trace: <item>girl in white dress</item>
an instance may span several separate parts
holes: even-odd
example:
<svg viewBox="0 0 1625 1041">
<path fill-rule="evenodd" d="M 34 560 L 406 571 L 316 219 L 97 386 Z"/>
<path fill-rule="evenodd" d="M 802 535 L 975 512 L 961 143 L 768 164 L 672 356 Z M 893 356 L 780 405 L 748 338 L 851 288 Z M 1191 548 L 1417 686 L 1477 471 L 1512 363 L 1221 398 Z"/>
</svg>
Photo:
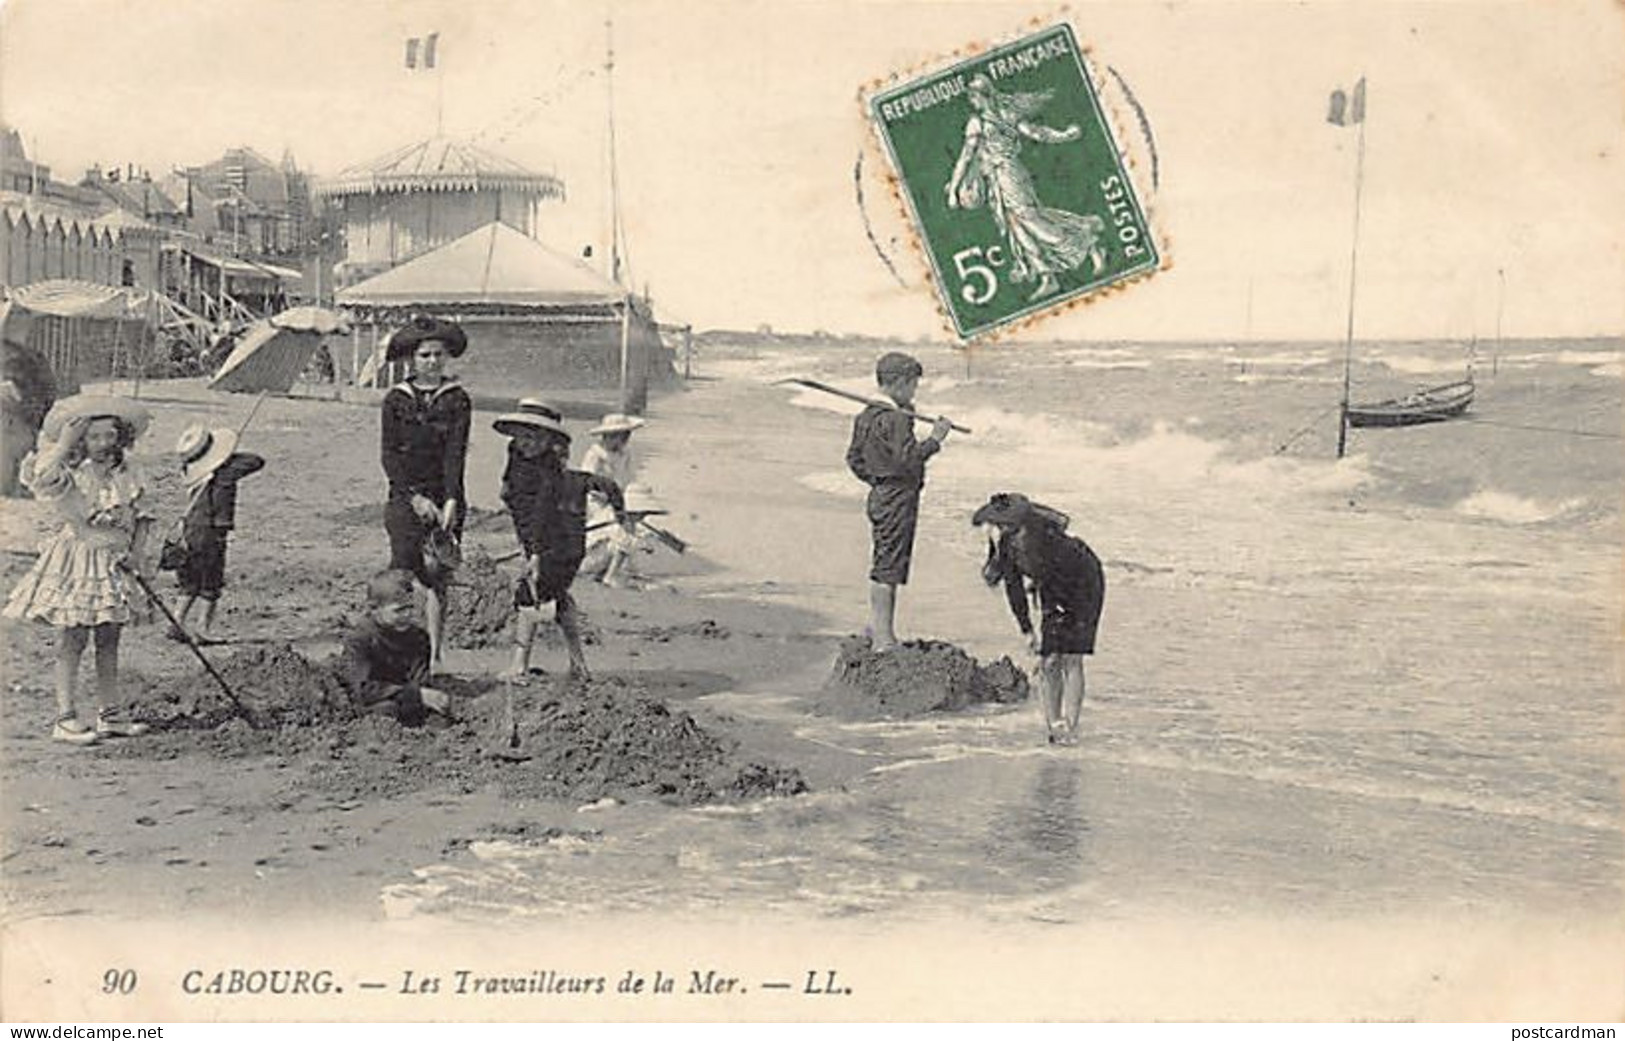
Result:
<svg viewBox="0 0 1625 1041">
<path fill-rule="evenodd" d="M 637 547 L 636 535 L 623 524 L 610 503 L 600 494 L 589 495 L 587 554 L 580 573 L 593 576 L 611 587 L 622 587 L 632 580 L 626 568 Z M 612 480 L 624 491 L 635 481 L 637 465 L 630 446 L 631 433 L 644 425 L 644 419 L 619 413 L 604 415 L 599 425 L 588 431 L 600 439 L 582 457 L 580 469 Z"/>
<path fill-rule="evenodd" d="M 102 737 L 140 735 L 146 726 L 119 718 L 114 708 L 117 689 L 119 640 L 124 625 L 150 620 L 150 607 L 130 572 L 137 570 L 150 581 L 154 572 L 146 544 L 154 521 L 145 504 L 147 495 L 143 474 L 125 454 L 148 425 L 148 413 L 133 402 L 115 397 L 82 395 L 59 402 L 44 422 L 41 448 L 23 461 L 20 480 L 40 500 L 53 503 L 63 525 L 41 544 L 39 559 L 17 584 L 0 614 L 11 620 L 32 620 L 59 630 L 55 676 L 57 711 L 51 738 L 75 745 L 95 744 Z M 83 651 L 93 639 L 96 651 L 95 721 L 89 726 L 78 715 L 78 674 Z"/>
</svg>

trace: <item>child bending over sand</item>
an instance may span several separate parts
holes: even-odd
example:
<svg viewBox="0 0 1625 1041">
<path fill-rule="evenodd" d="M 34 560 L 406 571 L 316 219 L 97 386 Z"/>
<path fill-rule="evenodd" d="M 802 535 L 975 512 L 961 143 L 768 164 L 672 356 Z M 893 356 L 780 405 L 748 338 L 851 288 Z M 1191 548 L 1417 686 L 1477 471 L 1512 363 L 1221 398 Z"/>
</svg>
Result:
<svg viewBox="0 0 1625 1041">
<path fill-rule="evenodd" d="M 972 525 L 992 524 L 999 532 L 997 542 L 991 542 L 982 575 L 990 586 L 1003 584 L 1010 607 L 1020 629 L 1039 658 L 1039 687 L 1050 744 L 1075 745 L 1085 687 L 1083 657 L 1093 653 L 1106 588 L 1101 561 L 1082 540 L 1065 533 L 1066 516 L 1015 493 L 998 493 L 973 514 Z M 1029 594 L 1037 599 L 1041 612 L 1041 633 L 1034 636 L 1028 605 Z"/>
<path fill-rule="evenodd" d="M 555 603 L 555 618 L 567 641 L 571 676 L 584 679 L 588 673 L 579 630 L 579 619 L 570 588 L 585 555 L 588 493 L 602 493 L 618 517 L 625 507 L 621 489 L 613 480 L 566 467 L 571 441 L 559 412 L 533 399 L 525 399 L 518 412 L 502 415 L 492 424 L 498 432 L 512 439 L 502 483 L 502 499 L 509 509 L 525 561 L 525 573 L 516 587 L 514 604 L 518 612 L 515 647 L 505 679 L 521 679 L 530 673 L 530 656 L 542 604 Z"/>
<path fill-rule="evenodd" d="M 405 570 L 386 570 L 375 575 L 367 585 L 367 613 L 358 621 L 353 632 L 346 638 L 340 668 L 355 703 L 365 712 L 391 716 L 406 726 L 423 725 L 428 711 L 450 717 L 450 697 L 444 692 L 426 685 L 430 675 L 430 642 L 428 633 L 416 620 L 414 574 Z"/>
</svg>

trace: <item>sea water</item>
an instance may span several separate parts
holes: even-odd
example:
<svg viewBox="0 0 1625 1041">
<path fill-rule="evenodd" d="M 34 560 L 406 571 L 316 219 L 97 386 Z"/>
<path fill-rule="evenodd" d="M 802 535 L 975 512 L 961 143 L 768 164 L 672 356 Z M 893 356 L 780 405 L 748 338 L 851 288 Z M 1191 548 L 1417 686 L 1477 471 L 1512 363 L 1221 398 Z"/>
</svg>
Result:
<svg viewBox="0 0 1625 1041">
<path fill-rule="evenodd" d="M 924 346 L 920 405 L 970 427 L 930 464 L 912 580 L 902 593 L 901 634 L 950 639 L 983 658 L 1020 653 L 1021 641 L 1001 597 L 978 578 L 985 543 L 968 518 L 992 491 L 1019 491 L 1063 510 L 1106 563 L 1108 597 L 1077 750 L 1048 749 L 1033 707 L 908 722 L 852 724 L 807 717 L 792 696 L 822 677 L 788 677 L 779 690 L 715 694 L 715 708 L 777 720 L 810 742 L 873 762 L 842 789 L 742 806 L 687 810 L 631 805 L 592 815 L 593 835 L 534 845 L 476 843 L 473 863 L 431 865 L 385 893 L 392 915 L 567 915 L 598 911 L 923 916 L 955 914 L 1047 920 L 1184 911 L 1405 911 L 1420 907 L 1577 912 L 1618 903 L 1621 868 L 1619 601 L 1621 356 L 1618 342 L 1522 343 L 1468 357 L 1460 345 L 1398 343 L 1363 346 L 1351 375 L 1358 400 L 1458 378 L 1470 360 L 1480 393 L 1467 419 L 1402 430 L 1352 431 L 1344 460 L 1335 451 L 1344 359 L 1340 347 L 1277 345 L 1036 345 L 963 352 Z M 701 547 L 724 568 L 690 583 L 691 594 L 781 597 L 822 611 L 832 633 L 857 631 L 866 613 L 864 490 L 841 463 L 854 404 L 772 381 L 795 374 L 870 394 L 875 345 L 782 345 L 744 340 L 705 349 L 697 369 L 711 379 L 654 407 L 706 433 L 666 454 L 650 431 L 648 477 L 703 533 L 707 512 L 727 511 L 729 536 Z M 749 479 L 731 481 L 728 460 L 749 454 Z"/>
</svg>

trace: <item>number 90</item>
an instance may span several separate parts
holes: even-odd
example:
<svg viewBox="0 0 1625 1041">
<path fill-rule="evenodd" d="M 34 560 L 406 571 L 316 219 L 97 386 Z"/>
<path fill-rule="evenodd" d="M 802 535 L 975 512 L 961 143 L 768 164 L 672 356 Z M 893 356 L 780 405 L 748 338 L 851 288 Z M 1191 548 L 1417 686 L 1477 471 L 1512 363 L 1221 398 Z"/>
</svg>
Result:
<svg viewBox="0 0 1625 1041">
<path fill-rule="evenodd" d="M 135 990 L 137 983 L 137 973 L 132 969 L 108 969 L 104 974 L 102 984 L 102 994 L 130 994 Z"/>
</svg>

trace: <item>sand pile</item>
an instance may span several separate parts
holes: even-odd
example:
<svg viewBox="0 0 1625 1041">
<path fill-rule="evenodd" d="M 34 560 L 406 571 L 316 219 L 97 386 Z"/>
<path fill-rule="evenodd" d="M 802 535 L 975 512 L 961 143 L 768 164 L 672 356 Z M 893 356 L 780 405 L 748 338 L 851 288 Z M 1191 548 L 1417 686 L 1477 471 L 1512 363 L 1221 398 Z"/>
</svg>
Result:
<svg viewBox="0 0 1625 1041">
<path fill-rule="evenodd" d="M 1028 696 L 1027 674 L 1006 657 L 984 666 L 958 647 L 942 641 L 911 641 L 881 655 L 871 651 L 867 638 L 853 636 L 843 641 L 833 671 L 814 702 L 815 711 L 848 719 L 910 719 L 930 712 L 958 710 L 976 704 L 1021 702 Z"/>
<path fill-rule="evenodd" d="M 313 663 L 287 645 L 246 648 L 212 664 L 260 728 L 302 727 L 351 718 L 355 714 L 345 683 L 329 665 Z M 136 717 L 162 730 L 212 730 L 240 717 L 239 712 L 213 679 L 200 670 L 175 683 L 157 683 L 132 676 L 130 682 L 140 691 L 132 708 Z"/>
<path fill-rule="evenodd" d="M 447 592 L 446 635 L 449 646 L 464 649 L 481 649 L 496 646 L 509 646 L 514 637 L 514 585 L 519 575 L 518 566 L 504 567 L 482 549 L 465 550 L 462 565 L 455 574 Z M 563 648 L 562 633 L 553 621 L 553 606 L 547 605 L 541 609 L 542 622 L 537 632 L 537 647 Z M 578 608 L 584 645 L 591 646 L 599 643 L 599 631 Z"/>
<path fill-rule="evenodd" d="M 523 788 L 526 794 L 563 795 L 585 801 L 637 791 L 687 803 L 707 802 L 724 797 L 747 798 L 801 793 L 807 786 L 797 770 L 752 763 L 739 767 L 736 743 L 711 733 L 686 712 L 676 711 L 627 682 L 611 678 L 579 683 L 565 681 L 517 691 L 511 713 L 502 695 L 482 699 L 478 716 L 470 720 L 489 750 L 502 757 L 525 757 L 521 765 L 529 780 Z"/>
<path fill-rule="evenodd" d="M 559 798 L 577 801 L 650 796 L 686 804 L 800 794 L 808 789 L 798 770 L 745 760 L 734 740 L 712 732 L 686 712 L 672 710 L 639 687 L 614 677 L 585 682 L 558 681 L 513 688 L 513 701 L 491 680 L 439 682 L 453 696 L 456 719 L 417 729 L 403 728 L 391 718 L 354 712 L 344 683 L 327 663 L 312 663 L 287 646 L 241 651 L 216 666 L 251 712 L 255 726 L 239 716 L 211 678 L 201 674 L 167 685 L 131 675 L 133 715 L 154 725 L 154 735 L 113 746 L 115 755 L 172 760 L 195 750 L 226 759 L 270 757 L 285 769 L 291 787 L 343 800 L 388 798 L 426 789 L 473 791 L 495 784 L 513 798 Z"/>
<path fill-rule="evenodd" d="M 465 649 L 476 649 L 507 644 L 513 639 L 513 620 L 516 612 L 513 606 L 514 584 L 518 572 L 504 571 L 489 554 L 477 549 L 465 550 L 461 567 L 457 571 L 448 590 L 445 633 L 449 646 Z"/>
</svg>

